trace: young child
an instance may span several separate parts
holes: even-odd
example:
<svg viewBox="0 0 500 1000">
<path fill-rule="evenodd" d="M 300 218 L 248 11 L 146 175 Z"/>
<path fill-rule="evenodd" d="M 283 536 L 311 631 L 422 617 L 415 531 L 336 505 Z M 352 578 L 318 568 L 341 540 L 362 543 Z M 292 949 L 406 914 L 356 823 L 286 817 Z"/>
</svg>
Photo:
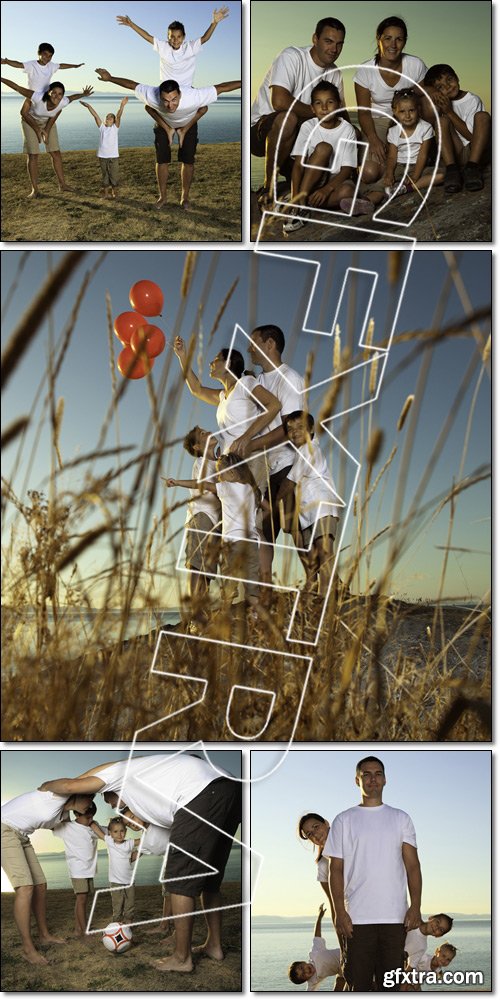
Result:
<svg viewBox="0 0 500 1000">
<path fill-rule="evenodd" d="M 87 927 L 87 907 L 89 896 L 94 890 L 93 880 L 97 870 L 97 854 L 98 836 L 93 827 L 100 829 L 93 819 L 96 812 L 96 806 L 94 802 L 82 813 L 73 809 L 74 821 L 67 820 L 56 825 L 52 831 L 55 836 L 63 840 L 67 864 L 75 895 L 75 934 L 78 938 L 84 935 Z"/>
<path fill-rule="evenodd" d="M 441 945 L 437 947 L 433 955 L 426 953 L 420 956 L 417 964 L 412 965 L 409 959 L 407 963 L 406 970 L 413 969 L 417 972 L 433 972 L 438 974 L 438 979 L 443 977 L 439 975 L 440 971 L 448 966 L 457 954 L 457 948 L 447 941 Z M 413 984 L 400 984 L 399 991 L 409 992 L 413 991 L 418 992 L 422 991 L 421 985 L 417 982 Z"/>
<path fill-rule="evenodd" d="M 389 198 L 410 193 L 416 188 L 423 190 L 431 184 L 441 184 L 444 178 L 444 171 L 438 169 L 433 180 L 433 168 L 426 166 L 429 157 L 434 131 L 430 123 L 420 116 L 419 94 L 410 87 L 395 91 L 392 101 L 392 111 L 399 124 L 390 128 L 387 133 L 387 154 L 385 172 L 382 178 L 365 189 L 364 195 L 353 204 L 352 199 L 344 199 L 341 204 L 342 210 L 353 215 L 359 215 L 371 213 L 374 207 Z M 400 183 L 408 167 L 408 172 L 404 182 Z"/>
<path fill-rule="evenodd" d="M 99 144 L 97 154 L 100 166 L 102 182 L 101 195 L 105 197 L 115 198 L 117 196 L 119 180 L 119 152 L 118 131 L 124 109 L 129 99 L 125 96 L 121 101 L 117 114 L 108 113 L 103 123 L 95 109 L 88 103 L 80 101 L 81 105 L 89 110 L 93 117 L 99 130 Z"/>
<path fill-rule="evenodd" d="M 227 6 L 213 11 L 211 24 L 201 37 L 191 41 L 186 41 L 185 29 L 183 24 L 177 20 L 173 21 L 168 25 L 166 41 L 155 37 L 132 21 L 129 16 L 116 16 L 119 24 L 132 28 L 138 35 L 151 44 L 160 57 L 160 81 L 175 79 L 182 88 L 191 87 L 195 70 L 196 59 L 202 47 L 212 36 L 218 24 L 230 15 Z"/>
<path fill-rule="evenodd" d="M 290 155 L 294 160 L 291 181 L 291 200 L 295 204 L 283 225 L 284 234 L 297 230 L 307 223 L 310 213 L 294 206 L 298 203 L 315 207 L 334 208 L 340 204 L 341 199 L 349 197 L 354 191 L 353 171 L 357 163 L 356 134 L 354 128 L 337 114 L 341 101 L 338 89 L 333 83 L 325 80 L 316 84 L 311 93 L 311 107 L 314 117 L 303 122 Z M 335 163 L 336 174 L 331 174 L 329 168 Z"/>
<path fill-rule="evenodd" d="M 297 454 L 286 479 L 281 483 L 278 494 L 278 502 L 295 488 L 300 531 L 296 542 L 308 551 L 306 560 L 309 586 L 317 586 L 318 595 L 326 593 L 332 570 L 333 550 L 341 503 L 335 491 L 335 486 L 326 461 L 314 436 L 314 420 L 311 414 L 303 411 L 294 411 L 284 417 L 283 424 L 287 438 L 296 448 Z M 330 506 L 325 510 L 325 501 Z"/>
<path fill-rule="evenodd" d="M 288 971 L 289 979 L 296 985 L 307 983 L 307 991 L 316 991 L 324 980 L 331 976 L 336 976 L 335 991 L 340 991 L 344 989 L 345 982 L 341 974 L 341 954 L 340 949 L 327 949 L 325 940 L 321 935 L 321 922 L 326 910 L 321 903 L 315 925 L 313 942 L 308 962 L 302 961 L 294 961 L 290 966 Z"/>
<path fill-rule="evenodd" d="M 440 913 L 429 917 L 426 921 L 422 920 L 418 928 L 412 930 L 407 933 L 405 941 L 405 951 L 408 956 L 408 964 L 410 968 L 418 968 L 418 964 L 421 957 L 426 953 L 428 937 L 441 937 L 450 931 L 453 925 L 453 919 L 446 914 Z"/>
<path fill-rule="evenodd" d="M 471 92 L 462 90 L 458 76 L 453 68 L 447 64 L 436 64 L 427 71 L 423 84 L 443 119 L 448 119 L 455 161 L 446 168 L 445 189 L 449 194 L 461 190 L 462 178 L 460 171 L 463 170 L 463 183 L 466 190 L 475 191 L 482 189 L 484 185 L 481 167 L 489 145 L 491 130 L 491 120 L 480 97 Z"/>
<path fill-rule="evenodd" d="M 1 60 L 2 65 L 8 65 L 14 68 L 22 69 L 27 75 L 27 87 L 35 92 L 47 90 L 54 74 L 58 71 L 75 68 L 79 68 L 85 64 L 52 63 L 52 58 L 55 52 L 54 48 L 50 43 L 42 42 L 38 47 L 38 59 L 24 62 L 3 58 Z"/>
<path fill-rule="evenodd" d="M 108 832 L 98 831 L 96 823 L 91 826 L 94 831 L 106 844 L 109 862 L 109 879 L 110 887 L 116 891 L 111 892 L 112 901 L 113 921 L 123 924 L 133 921 L 135 889 L 131 883 L 131 866 L 136 860 L 140 840 L 126 839 L 127 827 L 122 817 L 112 817 L 108 824 Z"/>
</svg>

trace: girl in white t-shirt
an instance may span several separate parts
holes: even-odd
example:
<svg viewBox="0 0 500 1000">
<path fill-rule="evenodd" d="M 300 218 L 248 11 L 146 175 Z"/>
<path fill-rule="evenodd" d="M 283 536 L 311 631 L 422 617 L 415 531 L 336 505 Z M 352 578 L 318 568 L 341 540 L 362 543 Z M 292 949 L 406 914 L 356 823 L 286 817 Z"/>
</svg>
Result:
<svg viewBox="0 0 500 1000">
<path fill-rule="evenodd" d="M 384 172 L 387 153 L 386 133 L 392 124 L 390 120 L 392 99 L 396 90 L 410 86 L 414 83 L 421 83 L 426 73 L 426 66 L 420 58 L 404 53 L 408 35 L 405 22 L 399 17 L 390 16 L 381 21 L 376 30 L 377 54 L 358 68 L 354 80 L 359 123 L 368 146 L 367 155 L 361 179 L 366 183 L 372 183 L 379 179 Z"/>
<path fill-rule="evenodd" d="M 100 194 L 104 197 L 116 198 L 118 190 L 119 177 L 118 170 L 119 147 L 118 134 L 122 115 L 129 98 L 125 96 L 121 101 L 117 114 L 108 113 L 103 121 L 93 107 L 89 104 L 81 101 L 81 105 L 89 110 L 94 119 L 99 130 L 99 144 L 97 154 L 101 170 L 102 185 Z"/>
<path fill-rule="evenodd" d="M 41 143 L 45 144 L 46 150 L 50 153 L 59 185 L 60 192 L 70 190 L 65 180 L 62 161 L 55 122 L 64 108 L 74 101 L 93 93 L 93 88 L 87 85 L 82 92 L 66 97 L 64 85 L 58 81 L 51 83 L 46 91 L 35 91 L 22 87 L 10 80 L 2 78 L 2 82 L 26 98 L 21 109 L 22 128 L 24 136 L 24 150 L 27 154 L 27 166 L 32 187 L 29 198 L 39 197 L 38 178 L 38 158 Z"/>
</svg>

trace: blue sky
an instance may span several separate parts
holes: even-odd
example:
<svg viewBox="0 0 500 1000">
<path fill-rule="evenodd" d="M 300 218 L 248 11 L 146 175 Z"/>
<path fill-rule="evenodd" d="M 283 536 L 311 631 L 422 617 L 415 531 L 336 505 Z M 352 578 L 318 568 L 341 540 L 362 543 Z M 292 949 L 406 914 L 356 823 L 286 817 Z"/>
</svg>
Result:
<svg viewBox="0 0 500 1000">
<path fill-rule="evenodd" d="M 55 16 L 48 18 L 38 3 L 29 2 L 21 4 L 7 0 L 2 6 L 2 51 L 4 56 L 21 62 L 36 58 L 38 46 L 42 41 L 50 42 L 55 50 L 54 61 L 86 64 L 80 69 L 63 71 L 62 80 L 70 94 L 89 84 L 98 92 L 108 92 L 114 88 L 99 82 L 94 71 L 96 67 L 104 67 L 114 75 L 153 85 L 159 84 L 159 58 L 153 47 L 129 28 L 118 24 L 115 16 L 128 14 L 133 21 L 155 37 L 166 38 L 168 24 L 174 19 L 184 23 L 187 40 L 199 38 L 210 25 L 214 8 L 229 7 L 229 17 L 218 25 L 212 38 L 203 46 L 197 62 L 194 85 L 201 87 L 241 77 L 241 5 L 235 0 L 217 4 L 200 0 L 194 3 L 183 0 L 167 7 L 159 2 L 132 2 L 125 5 L 113 2 L 82 4 L 71 3 L 59 5 Z M 2 75 L 24 86 L 27 79 L 22 71 L 5 66 Z"/>
<path fill-rule="evenodd" d="M 292 749 L 275 773 L 252 785 L 251 828 L 251 847 L 264 856 L 253 905 L 253 914 L 294 916 L 310 914 L 312 919 L 324 897 L 323 891 L 317 882 L 313 848 L 297 836 L 297 821 L 305 812 L 317 812 L 331 822 L 338 813 L 359 803 L 359 791 L 354 781 L 356 763 L 370 753 L 384 761 L 387 781 L 383 797 L 385 804 L 408 811 L 414 823 L 423 877 L 422 914 L 428 915 L 433 912 L 489 913 L 491 885 L 491 754 L 490 750 L 420 748 L 383 750 L 374 745 L 359 744 L 348 749 Z M 252 751 L 252 776 L 265 776 L 278 761 L 281 752 L 265 750 Z"/>
<path fill-rule="evenodd" d="M 179 288 L 185 260 L 183 251 L 108 251 L 84 299 L 56 386 L 56 397 L 65 399 L 60 445 L 64 463 L 95 448 L 110 401 L 110 372 L 106 326 L 106 291 L 110 294 L 113 317 L 129 308 L 128 289 L 137 279 L 148 278 L 160 284 L 165 296 L 163 318 L 157 321 L 170 340 L 178 314 L 182 313 L 179 330 L 186 339 L 199 327 L 201 378 L 208 384 L 208 361 L 230 341 L 236 322 L 248 331 L 259 322 L 275 322 L 287 332 L 286 362 L 304 372 L 308 352 L 315 349 L 314 378 L 329 377 L 332 369 L 332 338 L 301 332 L 312 279 L 311 266 L 236 250 L 199 252 L 190 295 L 182 305 Z M 466 437 L 468 441 L 462 475 L 490 462 L 490 380 L 484 371 L 480 376 L 480 353 L 470 333 L 437 342 L 426 386 L 419 397 L 420 411 L 405 486 L 405 511 L 427 469 L 432 448 L 453 406 L 457 415 L 424 494 L 424 501 L 444 494 L 459 475 Z M 487 307 L 490 301 L 490 251 L 465 251 L 449 256 L 438 250 L 416 250 L 395 334 L 463 321 L 465 294 L 471 309 Z M 49 328 L 46 322 L 19 364 L 4 393 L 4 422 L 32 411 L 31 424 L 20 450 L 13 444 L 4 455 L 4 473 L 24 501 L 27 489 L 47 489 L 51 458 L 47 417 L 42 408 Z M 445 591 L 448 597 L 484 594 L 489 585 L 490 483 L 486 480 L 457 497 Z M 417 391 L 421 356 L 412 360 L 412 349 L 405 340 L 392 346 L 380 399 L 373 407 L 372 422 L 385 432 L 384 442 L 375 475 L 386 461 L 395 442 L 399 446 L 386 485 L 368 526 L 373 534 L 390 523 L 403 442 L 394 427 L 407 395 Z M 386 251 L 301 251 L 301 256 L 310 261 L 319 258 L 324 266 L 311 312 L 311 323 L 329 331 L 345 268 L 354 267 L 379 272 L 379 287 L 373 307 L 377 339 L 386 331 L 388 296 Z M 416 536 L 397 568 L 392 592 L 404 597 L 434 597 L 450 520 L 447 507 Z M 195 401 L 179 383 L 179 366 L 169 345 L 154 367 L 153 378 L 157 393 L 164 379 L 167 394 L 178 389 L 179 403 L 165 407 L 162 436 L 167 442 L 181 438 L 194 423 L 215 430 L 215 408 Z M 151 447 L 150 404 L 145 381 L 130 383 L 119 407 L 119 439 L 122 446 L 133 446 L 124 461 Z M 61 258 L 62 250 L 31 252 L 9 303 L 4 324 L 3 344 L 48 271 Z M 93 250 L 60 296 L 51 316 L 54 341 L 60 340 L 86 267 L 96 263 L 100 252 Z M 179 578 L 172 568 L 178 549 L 164 546 L 161 566 L 166 575 L 158 582 L 158 607 L 174 602 Z M 191 462 L 180 443 L 165 453 L 162 475 L 190 476 Z M 98 542 L 79 565 L 82 574 L 98 571 L 109 556 L 107 542 Z M 3 300 L 16 274 L 22 252 L 12 250 L 3 254 Z M 58 485 L 69 493 L 83 489 L 85 464 L 61 475 Z M 357 457 L 366 451 L 366 418 L 361 445 L 361 421 L 353 421 L 346 444 Z M 237 278 L 237 285 L 210 345 L 207 338 L 226 294 Z M 356 324 L 361 322 L 368 295 L 362 279 L 356 299 Z M 102 474 L 114 466 L 114 459 L 100 459 L 93 464 L 93 473 Z M 382 567 L 385 550 L 382 542 L 375 551 L 372 575 Z M 181 529 L 185 508 L 172 516 L 170 535 Z M 336 479 L 339 457 L 322 437 Z M 104 447 L 114 448 L 116 427 L 111 421 Z M 468 366 L 475 366 L 468 388 L 459 389 Z M 185 492 L 169 490 L 168 503 L 187 499 Z M 321 404 L 321 393 L 316 393 L 309 406 L 315 416 Z M 157 486 L 154 513 L 161 512 L 162 488 Z M 122 479 L 124 490 L 133 482 L 131 472 Z M 12 508 L 5 520 L 4 532 L 12 524 Z M 341 316 L 342 336 L 347 322 L 344 310 Z M 121 347 L 113 337 L 115 360 Z M 450 261 L 456 269 L 455 281 L 450 275 Z M 468 423 L 472 398 L 475 408 Z"/>
</svg>

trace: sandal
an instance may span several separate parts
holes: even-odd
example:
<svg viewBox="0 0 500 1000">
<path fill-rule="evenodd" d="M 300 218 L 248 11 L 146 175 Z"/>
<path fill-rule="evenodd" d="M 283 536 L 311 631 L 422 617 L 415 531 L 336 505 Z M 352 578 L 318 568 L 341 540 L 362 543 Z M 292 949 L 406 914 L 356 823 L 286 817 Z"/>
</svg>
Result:
<svg viewBox="0 0 500 1000">
<path fill-rule="evenodd" d="M 446 167 L 444 182 L 444 188 L 445 192 L 451 194 L 458 193 L 462 187 L 462 179 L 459 168 L 456 164 L 451 164 Z"/>
</svg>

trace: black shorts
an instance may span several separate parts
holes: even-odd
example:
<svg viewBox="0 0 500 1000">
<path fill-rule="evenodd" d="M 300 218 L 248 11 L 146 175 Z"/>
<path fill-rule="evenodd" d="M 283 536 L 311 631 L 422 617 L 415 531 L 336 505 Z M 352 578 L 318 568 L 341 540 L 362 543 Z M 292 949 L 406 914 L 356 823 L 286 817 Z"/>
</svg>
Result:
<svg viewBox="0 0 500 1000">
<path fill-rule="evenodd" d="M 222 777 L 213 781 L 197 796 L 175 814 L 170 836 L 170 843 L 165 874 L 167 891 L 194 898 L 204 891 L 217 892 L 221 885 L 236 830 L 241 821 L 242 805 L 242 788 L 240 782 Z M 205 873 L 203 862 L 217 869 L 217 874 Z"/>
<path fill-rule="evenodd" d="M 264 157 L 266 154 L 266 147 L 267 137 L 271 129 L 278 114 L 283 112 L 276 111 L 263 116 L 251 126 L 250 133 L 250 148 L 251 154 L 257 157 Z M 279 168 L 280 174 L 290 179 L 294 161 L 289 155 Z"/>
<path fill-rule="evenodd" d="M 197 121 L 188 131 L 184 137 L 182 147 L 178 148 L 178 161 L 182 163 L 193 164 L 195 159 L 196 149 L 198 141 Z M 158 126 L 154 128 L 154 142 L 156 154 L 156 161 L 158 164 L 171 163 L 171 158 L 172 150 L 167 133 L 162 127 Z"/>
</svg>

